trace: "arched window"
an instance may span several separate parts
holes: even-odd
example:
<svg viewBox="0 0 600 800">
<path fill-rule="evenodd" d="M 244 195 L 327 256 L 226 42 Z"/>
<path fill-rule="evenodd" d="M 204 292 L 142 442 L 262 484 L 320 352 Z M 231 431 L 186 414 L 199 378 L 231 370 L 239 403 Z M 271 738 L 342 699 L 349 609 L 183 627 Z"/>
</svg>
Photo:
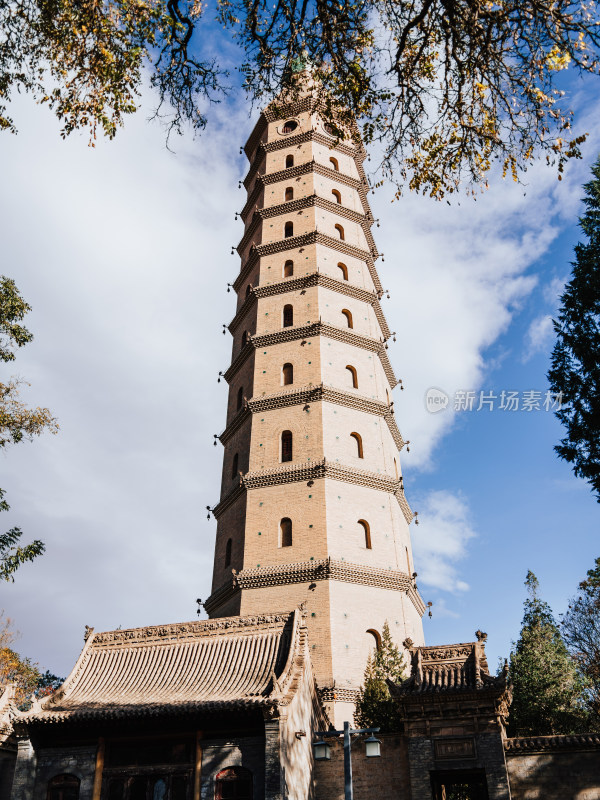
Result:
<svg viewBox="0 0 600 800">
<path fill-rule="evenodd" d="M 244 348 L 248 341 L 248 333 L 247 331 L 243 331 L 241 338 L 241 347 Z"/>
<path fill-rule="evenodd" d="M 229 538 L 226 543 L 225 556 L 225 561 L 224 566 L 226 567 L 230 566 L 231 562 L 232 550 L 232 540 L 233 539 Z"/>
<path fill-rule="evenodd" d="M 288 238 L 293 236 L 293 222 L 288 220 L 285 224 L 284 229 L 284 234 L 285 238 Z"/>
<path fill-rule="evenodd" d="M 341 197 L 341 193 L 337 190 L 333 189 L 335 190 L 332 190 L 332 194 L 339 205 L 342 201 Z"/>
<path fill-rule="evenodd" d="M 353 432 L 349 435 L 355 440 L 357 449 L 357 457 L 363 459 L 363 450 L 362 437 L 357 432 Z"/>
<path fill-rule="evenodd" d="M 337 265 L 340 270 L 341 270 L 342 276 L 344 281 L 348 281 L 348 269 L 347 267 L 344 263 L 340 262 Z"/>
<path fill-rule="evenodd" d="M 372 636 L 375 641 L 375 646 L 378 651 L 381 647 L 381 636 L 379 632 L 377 630 L 373 629 L 368 629 L 366 632 Z"/>
<path fill-rule="evenodd" d="M 339 236 L 340 240 L 344 240 L 345 238 L 344 230 L 343 228 L 339 223 L 334 226 Z"/>
<path fill-rule="evenodd" d="M 55 776 L 48 781 L 47 796 L 47 800 L 78 800 L 79 796 L 80 782 L 79 778 L 72 774 L 61 774 Z"/>
<path fill-rule="evenodd" d="M 332 167 L 335 171 L 339 171 L 339 167 L 338 160 L 331 156 L 329 160 L 332 166 Z"/>
<path fill-rule="evenodd" d="M 245 291 L 245 297 L 247 297 L 250 295 L 251 289 L 251 284 L 248 284 Z"/>
<path fill-rule="evenodd" d="M 342 309 L 342 313 L 346 319 L 348 329 L 349 328 L 353 328 L 353 320 L 351 312 L 347 309 Z"/>
<path fill-rule="evenodd" d="M 280 547 L 288 547 L 292 546 L 292 523 L 291 519 L 287 518 L 283 518 L 280 523 Z"/>
<path fill-rule="evenodd" d="M 290 168 L 294 166 L 294 157 L 291 153 L 286 156 L 285 166 L 286 168 Z"/>
<path fill-rule="evenodd" d="M 285 201 L 289 201 L 293 200 L 294 195 L 294 191 L 293 187 L 287 187 L 285 190 Z"/>
<path fill-rule="evenodd" d="M 282 432 L 281 437 L 281 462 L 291 462 L 293 459 L 293 439 L 292 432 L 288 430 Z"/>
<path fill-rule="evenodd" d="M 285 278 L 293 276 L 294 264 L 295 263 L 291 260 L 287 260 L 284 265 L 283 272 L 283 277 Z"/>
<path fill-rule="evenodd" d="M 363 529 L 365 546 L 368 549 L 372 549 L 370 528 L 369 523 L 365 520 L 361 519 L 357 521 L 359 525 Z"/>
<path fill-rule="evenodd" d="M 236 410 L 240 410 L 242 406 L 243 400 L 243 386 L 240 386 L 237 393 L 236 406 Z"/>
<path fill-rule="evenodd" d="M 293 384 L 293 365 L 290 363 L 284 363 L 282 370 L 282 385 L 289 385 Z"/>
<path fill-rule="evenodd" d="M 350 376 L 351 382 L 351 387 L 357 389 L 358 387 L 358 383 L 357 372 L 356 368 L 348 364 L 345 368 L 348 372 Z"/>
<path fill-rule="evenodd" d="M 285 134 L 293 133 L 292 132 L 297 129 L 298 125 L 297 121 L 292 119 L 285 122 L 282 131 Z"/>
<path fill-rule="evenodd" d="M 234 479 L 238 474 L 239 458 L 239 454 L 235 453 L 233 457 L 232 463 L 231 474 L 231 478 Z"/>
<path fill-rule="evenodd" d="M 215 800 L 252 800 L 253 794 L 253 788 L 252 775 L 250 771 L 241 767 L 230 767 L 220 771 L 215 778 Z"/>
<path fill-rule="evenodd" d="M 407 546 L 406 548 L 405 546 L 405 550 L 407 565 L 407 573 L 410 577 L 411 576 L 413 571 L 411 568 L 409 555 Z"/>
<path fill-rule="evenodd" d="M 397 481 L 399 480 L 399 476 L 397 462 L 395 458 L 393 460 L 394 465 L 395 475 Z"/>
<path fill-rule="evenodd" d="M 293 326 L 293 307 L 290 303 L 283 306 L 283 327 L 289 327 Z"/>
</svg>

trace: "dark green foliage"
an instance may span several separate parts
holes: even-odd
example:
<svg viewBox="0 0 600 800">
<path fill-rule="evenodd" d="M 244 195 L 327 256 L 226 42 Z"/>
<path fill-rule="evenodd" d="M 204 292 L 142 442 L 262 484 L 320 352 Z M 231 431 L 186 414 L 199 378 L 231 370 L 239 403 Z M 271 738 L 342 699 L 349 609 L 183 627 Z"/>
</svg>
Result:
<svg viewBox="0 0 600 800">
<path fill-rule="evenodd" d="M 354 720 L 356 726 L 365 728 L 374 727 L 380 727 L 382 732 L 389 732 L 398 730 L 398 715 L 396 703 L 391 697 L 386 681 L 388 679 L 395 683 L 399 683 L 404 679 L 405 666 L 402 654 L 392 639 L 387 621 L 383 627 L 380 647 L 369 657 L 365 671 L 364 684 L 361 688 L 357 702 Z"/>
<path fill-rule="evenodd" d="M 513 700 L 510 711 L 508 730 L 509 736 L 547 735 L 572 733 L 586 729 L 587 722 L 582 703 L 583 686 L 548 604 L 538 598 L 538 578 L 529 571 L 525 582 L 529 596 L 524 605 L 524 614 L 520 636 L 510 656 L 509 676 L 512 684 Z"/>
<path fill-rule="evenodd" d="M 587 572 L 587 578 L 579 584 L 579 594 L 570 602 L 568 610 L 561 623 L 561 627 L 564 639 L 577 665 L 585 685 L 585 701 L 590 713 L 590 724 L 596 730 L 600 729 L 600 558 L 596 558 L 594 568 Z"/>
<path fill-rule="evenodd" d="M 593 179 L 584 186 L 586 194 L 583 200 L 586 210 L 579 223 L 589 240 L 576 246 L 571 279 L 565 288 L 558 318 L 554 323 L 557 340 L 553 351 L 551 368 L 548 375 L 552 390 L 563 395 L 563 406 L 555 413 L 566 429 L 566 435 L 555 448 L 560 457 L 573 465 L 574 474 L 589 481 L 600 503 L 600 158 L 592 168 Z"/>
<path fill-rule="evenodd" d="M 39 540 L 35 540 L 31 543 L 20 547 L 18 543 L 22 533 L 20 528 L 15 527 L 0 535 L 0 580 L 10 581 L 14 581 L 14 573 L 22 564 L 33 560 L 45 551 L 45 545 Z M 5 492 L 0 488 L 0 511 L 9 511 L 9 506 L 4 497 Z"/>
<path fill-rule="evenodd" d="M 20 295 L 14 281 L 4 276 L 0 276 L 0 360 L 7 362 L 15 359 L 14 348 L 21 347 L 31 341 L 33 336 L 25 327 L 20 324 L 26 313 L 32 309 Z"/>
</svg>

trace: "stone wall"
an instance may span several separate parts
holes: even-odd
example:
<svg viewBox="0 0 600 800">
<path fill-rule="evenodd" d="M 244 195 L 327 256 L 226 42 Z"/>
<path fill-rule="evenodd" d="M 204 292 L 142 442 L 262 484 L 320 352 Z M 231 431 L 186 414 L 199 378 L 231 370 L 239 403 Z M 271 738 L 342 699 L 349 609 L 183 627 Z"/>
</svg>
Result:
<svg viewBox="0 0 600 800">
<path fill-rule="evenodd" d="M 97 745 L 43 748 L 34 753 L 29 740 L 19 740 L 19 751 L 11 798 L 15 800 L 46 800 L 48 783 L 52 777 L 66 773 L 74 775 L 80 780 L 80 800 L 91 800 L 96 762 Z"/>
<path fill-rule="evenodd" d="M 223 769 L 233 766 L 241 766 L 251 771 L 253 775 L 255 797 L 264 797 L 265 771 L 265 747 L 264 740 L 259 737 L 249 737 L 242 739 L 216 739 L 204 740 L 202 744 L 203 753 L 202 760 L 201 789 L 200 795 L 202 800 L 212 800 L 215 795 L 215 776 Z"/>
<path fill-rule="evenodd" d="M 5 745 L 0 751 L 0 798 L 4 799 L 10 797 L 11 789 L 12 785 L 16 759 L 16 745 L 14 748 Z"/>
<path fill-rule="evenodd" d="M 352 757 L 354 800 L 396 800 L 410 797 L 407 758 L 406 739 L 400 735 L 390 734 L 378 734 L 381 743 L 381 756 L 377 758 L 366 758 L 363 737 L 353 739 Z M 341 739 L 329 739 L 331 750 L 331 760 L 314 762 L 315 800 L 344 800 L 344 767 L 343 744 Z"/>
<path fill-rule="evenodd" d="M 512 800 L 600 800 L 600 736 L 596 735 L 576 736 L 533 737 L 509 739 L 505 741 L 506 761 L 510 783 Z"/>
</svg>

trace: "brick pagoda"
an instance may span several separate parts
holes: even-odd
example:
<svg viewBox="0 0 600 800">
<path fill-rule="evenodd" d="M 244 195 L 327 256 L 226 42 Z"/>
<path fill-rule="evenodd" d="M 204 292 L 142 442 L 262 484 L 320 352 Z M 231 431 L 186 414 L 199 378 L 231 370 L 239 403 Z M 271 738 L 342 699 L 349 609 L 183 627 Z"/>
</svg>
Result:
<svg viewBox="0 0 600 800">
<path fill-rule="evenodd" d="M 296 102 L 263 111 L 244 149 L 251 166 L 243 182 L 248 196 L 241 214 L 246 229 L 237 248 L 242 266 L 233 284 L 238 306 L 229 328 L 233 338 L 232 361 L 224 376 L 229 386 L 226 428 L 220 438 L 224 448 L 221 500 L 214 509 L 217 527 L 212 593 L 205 606 L 210 618 L 288 610 L 306 602 L 311 655 L 322 697 L 333 719 L 350 719 L 367 660 L 387 620 L 398 645 L 407 637 L 421 645 L 424 605 L 414 583 L 409 524 L 414 517 L 404 495 L 399 458 L 404 443 L 394 417 L 391 393 L 398 382 L 385 348 L 391 334 L 379 304 L 383 291 L 374 265 L 378 255 L 371 231 L 373 219 L 367 198 L 368 184 L 361 164 L 366 154 L 361 144 L 331 135 L 318 116 L 309 94 Z"/>
</svg>

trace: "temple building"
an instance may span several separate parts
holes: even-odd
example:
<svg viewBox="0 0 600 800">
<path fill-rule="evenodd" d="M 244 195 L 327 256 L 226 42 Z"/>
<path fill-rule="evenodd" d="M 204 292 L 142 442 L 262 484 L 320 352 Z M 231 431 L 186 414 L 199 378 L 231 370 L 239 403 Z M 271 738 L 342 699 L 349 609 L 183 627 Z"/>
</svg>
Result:
<svg viewBox="0 0 600 800">
<path fill-rule="evenodd" d="M 239 273 L 232 284 L 238 303 L 229 329 L 233 338 L 232 360 L 223 375 L 229 386 L 220 499 L 213 511 L 217 523 L 212 592 L 203 605 L 210 619 L 105 632 L 86 628 L 82 653 L 62 687 L 25 710 L 17 708 L 11 686 L 0 693 L 0 800 L 342 800 L 353 785 L 356 800 L 527 800 L 600 800 L 600 736 L 506 738 L 505 726 L 512 696 L 505 671 L 491 676 L 485 656 L 485 634 L 478 630 L 475 642 L 425 647 L 421 619 L 426 608 L 416 586 L 409 527 L 414 517 L 404 494 L 399 454 L 405 444 L 394 416 L 392 392 L 398 381 L 386 352 L 390 331 L 379 304 L 382 296 L 363 162 L 365 153 L 358 139 L 338 140 L 319 117 L 317 104 L 309 92 L 297 100 L 270 106 L 262 113 L 245 147 L 248 161 Z M 389 688 L 397 708 L 397 729 L 382 735 L 379 759 L 363 747 L 364 732 L 355 732 L 351 774 L 344 765 L 344 749 L 335 732 L 352 719 L 369 654 L 378 646 L 385 622 L 411 668 L 404 681 Z M 313 746 L 317 732 L 330 738 L 329 759 L 315 761 Z"/>
</svg>

